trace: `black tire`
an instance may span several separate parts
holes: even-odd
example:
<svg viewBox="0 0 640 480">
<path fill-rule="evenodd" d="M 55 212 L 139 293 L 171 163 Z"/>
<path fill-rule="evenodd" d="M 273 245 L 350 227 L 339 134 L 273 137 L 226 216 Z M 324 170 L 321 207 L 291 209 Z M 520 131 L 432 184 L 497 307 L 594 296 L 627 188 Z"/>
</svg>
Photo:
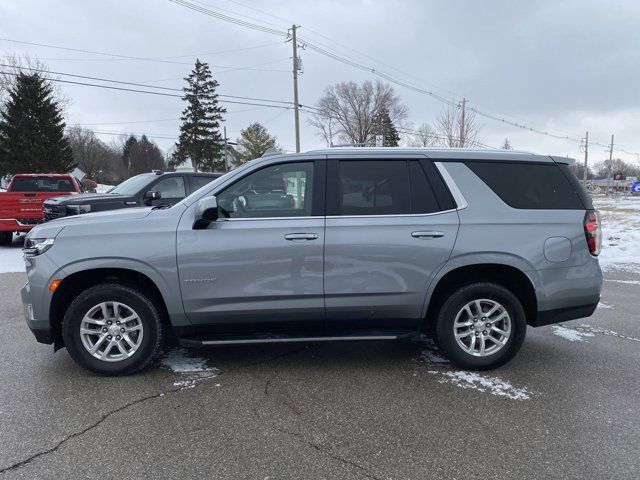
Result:
<svg viewBox="0 0 640 480">
<path fill-rule="evenodd" d="M 487 282 L 480 282 L 461 287 L 447 299 L 439 310 L 434 327 L 438 345 L 449 360 L 458 367 L 469 370 L 484 370 L 496 368 L 505 364 L 517 354 L 524 341 L 527 326 L 525 313 L 521 303 L 515 295 L 503 286 Z M 455 338 L 453 325 L 457 314 L 468 303 L 477 299 L 489 299 L 499 303 L 505 308 L 511 320 L 511 333 L 506 343 L 501 349 L 490 355 L 479 357 L 466 352 L 459 346 Z"/>
<path fill-rule="evenodd" d="M 0 231 L 0 246 L 10 246 L 12 245 L 13 237 L 13 232 L 2 231 L 1 233 Z"/>
<path fill-rule="evenodd" d="M 112 376 L 132 374 L 145 368 L 159 354 L 163 335 L 161 317 L 149 298 L 138 290 L 129 286 L 110 283 L 102 283 L 89 288 L 78 295 L 68 308 L 65 314 L 62 327 L 62 333 L 66 348 L 76 363 L 93 372 L 103 375 Z M 144 333 L 138 349 L 128 358 L 113 362 L 104 361 L 94 357 L 83 345 L 80 334 L 80 325 L 85 314 L 93 307 L 103 302 L 120 302 L 132 308 L 139 317 Z"/>
</svg>

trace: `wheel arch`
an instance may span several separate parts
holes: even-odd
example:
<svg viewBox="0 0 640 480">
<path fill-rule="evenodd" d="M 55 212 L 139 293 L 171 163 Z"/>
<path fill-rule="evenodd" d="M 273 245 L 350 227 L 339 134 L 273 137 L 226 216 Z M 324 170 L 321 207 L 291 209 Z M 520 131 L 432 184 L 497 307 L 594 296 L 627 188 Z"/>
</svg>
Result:
<svg viewBox="0 0 640 480">
<path fill-rule="evenodd" d="M 115 282 L 134 288 L 147 295 L 157 308 L 167 332 L 171 332 L 171 322 L 166 303 L 159 288 L 153 280 L 143 273 L 135 270 L 124 268 L 93 268 L 73 273 L 65 277 L 53 293 L 50 306 L 49 320 L 55 351 L 65 346 L 62 336 L 62 321 L 67 310 L 72 301 L 83 291 L 100 283 Z"/>
<path fill-rule="evenodd" d="M 461 287 L 468 284 L 483 281 L 494 283 L 500 285 L 509 290 L 521 301 L 526 315 L 527 323 L 531 323 L 537 317 L 538 307 L 538 300 L 532 279 L 522 270 L 514 266 L 500 263 L 479 263 L 460 266 L 452 269 L 441 275 L 432 288 L 426 303 L 425 320 L 427 324 L 435 318 L 441 306 L 452 293 Z"/>
</svg>

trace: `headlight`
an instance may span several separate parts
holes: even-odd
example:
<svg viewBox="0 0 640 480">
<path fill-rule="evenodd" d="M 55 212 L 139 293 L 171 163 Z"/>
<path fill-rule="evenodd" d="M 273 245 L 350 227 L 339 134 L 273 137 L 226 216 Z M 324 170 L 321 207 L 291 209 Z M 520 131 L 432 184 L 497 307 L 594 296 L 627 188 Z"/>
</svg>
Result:
<svg viewBox="0 0 640 480">
<path fill-rule="evenodd" d="M 88 205 L 71 205 L 67 206 L 67 208 L 70 212 L 70 213 L 74 215 L 88 213 L 91 211 L 91 205 L 87 204 Z"/>
<path fill-rule="evenodd" d="M 27 238 L 24 245 L 23 252 L 26 257 L 32 257 L 40 255 L 48 250 L 54 243 L 54 238 Z"/>
</svg>

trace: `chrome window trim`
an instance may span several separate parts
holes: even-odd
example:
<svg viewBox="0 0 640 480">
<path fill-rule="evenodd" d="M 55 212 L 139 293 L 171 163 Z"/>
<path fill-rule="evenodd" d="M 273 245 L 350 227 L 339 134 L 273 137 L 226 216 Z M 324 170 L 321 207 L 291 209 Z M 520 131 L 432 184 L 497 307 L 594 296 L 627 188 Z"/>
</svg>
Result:
<svg viewBox="0 0 640 480">
<path fill-rule="evenodd" d="M 437 215 L 454 212 L 458 209 L 450 209 L 448 210 L 440 211 L 436 212 L 415 214 L 389 214 L 367 215 L 336 215 L 326 216 L 327 219 L 332 219 L 355 218 L 381 218 L 400 217 L 398 218 L 407 217 L 424 217 Z"/>
<path fill-rule="evenodd" d="M 300 220 L 323 219 L 338 219 L 369 218 L 416 217 L 426 217 L 449 213 L 457 211 L 457 209 L 450 209 L 448 210 L 428 213 L 414 214 L 398 214 L 376 215 L 344 215 L 316 216 L 275 217 L 258 217 L 236 218 L 219 218 L 216 222 L 222 223 L 223 222 L 249 221 L 272 220 Z"/>
<path fill-rule="evenodd" d="M 467 208 L 468 204 L 466 199 L 445 167 L 442 162 L 434 162 L 434 164 L 440 173 L 444 180 L 452 195 L 457 206 L 456 210 L 461 210 Z"/>
<path fill-rule="evenodd" d="M 234 222 L 239 221 L 250 221 L 273 220 L 298 220 L 321 219 L 326 217 L 320 215 L 318 216 L 296 216 L 274 217 L 256 217 L 234 218 L 220 218 L 215 222 L 226 222 L 230 221 Z"/>
</svg>

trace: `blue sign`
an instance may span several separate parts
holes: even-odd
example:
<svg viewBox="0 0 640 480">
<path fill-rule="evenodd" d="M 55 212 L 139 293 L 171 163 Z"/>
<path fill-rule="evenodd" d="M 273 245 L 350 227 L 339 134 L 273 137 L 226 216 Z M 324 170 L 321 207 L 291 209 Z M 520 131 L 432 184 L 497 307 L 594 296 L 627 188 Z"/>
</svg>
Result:
<svg viewBox="0 0 640 480">
<path fill-rule="evenodd" d="M 631 192 L 634 193 L 640 193 L 640 182 L 635 182 L 631 187 Z"/>
</svg>

